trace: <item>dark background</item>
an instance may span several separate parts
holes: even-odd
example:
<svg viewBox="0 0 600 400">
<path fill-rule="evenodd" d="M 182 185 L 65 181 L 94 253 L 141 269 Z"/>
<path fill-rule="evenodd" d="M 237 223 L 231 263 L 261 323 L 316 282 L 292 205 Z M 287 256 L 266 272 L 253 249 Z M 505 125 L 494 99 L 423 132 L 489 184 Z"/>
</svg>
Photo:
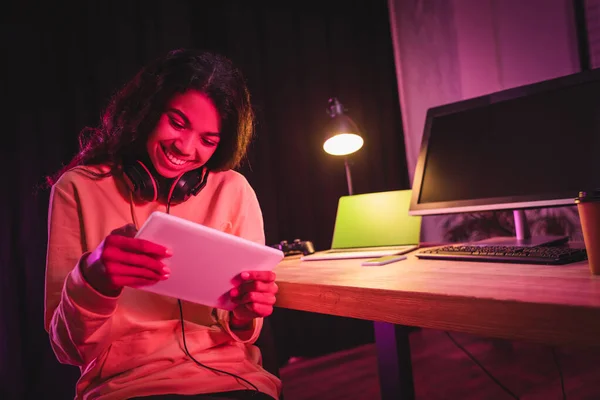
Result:
<svg viewBox="0 0 600 400">
<path fill-rule="evenodd" d="M 3 5 L 0 28 L 2 49 L 2 138 L 0 167 L 4 174 L 0 200 L 0 395 L 2 399 L 41 398 L 73 398 L 77 368 L 60 365 L 54 358 L 43 324 L 44 275 L 47 232 L 48 189 L 38 189 L 47 174 L 55 172 L 77 152 L 77 134 L 84 126 L 95 125 L 110 96 L 146 62 L 176 47 L 204 48 L 227 55 L 245 72 L 257 114 L 257 137 L 252 146 L 248 161 L 241 170 L 256 190 L 263 211 L 268 244 L 299 238 L 313 241 L 317 249 L 329 248 L 338 198 L 347 193 L 343 161 L 322 151 L 322 131 L 329 118 L 325 111 L 329 97 L 337 96 L 364 131 L 365 147 L 352 158 L 354 191 L 361 193 L 409 188 L 387 5 L 386 0 L 268 1 L 144 1 L 38 2 L 14 0 Z M 277 309 L 273 321 L 280 358 L 321 354 L 372 340 L 371 324 L 367 322 Z"/>
</svg>

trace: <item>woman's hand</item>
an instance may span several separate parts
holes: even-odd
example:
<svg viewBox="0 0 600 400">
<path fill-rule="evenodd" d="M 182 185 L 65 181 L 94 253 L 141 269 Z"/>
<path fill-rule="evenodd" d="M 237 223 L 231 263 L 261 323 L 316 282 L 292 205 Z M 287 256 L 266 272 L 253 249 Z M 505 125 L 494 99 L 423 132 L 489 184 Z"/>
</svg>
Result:
<svg viewBox="0 0 600 400">
<path fill-rule="evenodd" d="M 276 276 L 274 272 L 268 271 L 250 271 L 241 273 L 238 277 L 239 284 L 229 292 L 232 300 L 237 306 L 232 312 L 230 323 L 235 328 L 241 328 L 247 326 L 254 318 L 261 317 L 268 317 L 273 311 L 273 306 L 276 300 L 275 295 L 278 290 L 277 284 L 275 282 Z"/>
<path fill-rule="evenodd" d="M 94 289 L 107 296 L 117 296 L 125 286 L 134 287 L 140 287 L 154 284 L 169 277 L 170 271 L 161 261 L 166 257 L 171 257 L 169 250 L 157 244 L 141 239 L 134 238 L 136 231 L 135 227 L 130 224 L 112 231 L 87 258 L 82 265 L 82 272 L 85 279 Z"/>
</svg>

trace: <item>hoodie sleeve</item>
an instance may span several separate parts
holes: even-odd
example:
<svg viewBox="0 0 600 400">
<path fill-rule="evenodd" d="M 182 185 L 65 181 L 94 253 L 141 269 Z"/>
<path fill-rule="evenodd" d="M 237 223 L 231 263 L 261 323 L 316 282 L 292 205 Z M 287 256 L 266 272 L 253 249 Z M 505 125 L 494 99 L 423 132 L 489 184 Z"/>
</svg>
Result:
<svg viewBox="0 0 600 400">
<path fill-rule="evenodd" d="M 242 175 L 238 175 L 241 179 L 241 187 L 238 198 L 238 206 L 233 208 L 237 210 L 232 219 L 232 234 L 263 245 L 265 244 L 264 223 L 261 209 L 255 192 L 247 181 Z M 232 328 L 229 323 L 230 319 L 230 312 L 223 310 L 217 310 L 218 321 L 234 340 L 244 343 L 254 343 L 257 339 L 260 333 L 263 323 L 263 318 L 256 318 L 248 329 L 243 330 Z M 252 266 L 247 266 L 250 271 Z"/>
<path fill-rule="evenodd" d="M 99 293 L 86 282 L 81 272 L 81 266 L 88 254 L 85 242 L 84 225 L 76 189 L 73 183 L 65 183 L 62 179 L 52 189 L 50 199 L 48 221 L 48 243 L 46 263 L 45 294 L 45 329 L 49 334 L 51 345 L 58 359 L 62 363 L 80 366 L 87 364 L 99 355 L 110 344 L 111 318 L 116 309 L 118 298 L 108 297 Z"/>
</svg>

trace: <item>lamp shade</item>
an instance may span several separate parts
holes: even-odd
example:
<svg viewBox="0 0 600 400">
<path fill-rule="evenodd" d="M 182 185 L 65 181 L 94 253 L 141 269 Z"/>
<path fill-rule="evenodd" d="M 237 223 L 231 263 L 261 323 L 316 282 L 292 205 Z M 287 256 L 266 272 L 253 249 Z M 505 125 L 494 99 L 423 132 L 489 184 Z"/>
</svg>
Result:
<svg viewBox="0 0 600 400">
<path fill-rule="evenodd" d="M 363 146 L 364 141 L 360 134 L 359 128 L 353 120 L 344 113 L 342 104 L 335 98 L 329 100 L 328 114 L 332 117 L 327 129 L 325 141 L 322 148 L 329 154 L 339 156 L 347 155 L 357 151 Z"/>
</svg>

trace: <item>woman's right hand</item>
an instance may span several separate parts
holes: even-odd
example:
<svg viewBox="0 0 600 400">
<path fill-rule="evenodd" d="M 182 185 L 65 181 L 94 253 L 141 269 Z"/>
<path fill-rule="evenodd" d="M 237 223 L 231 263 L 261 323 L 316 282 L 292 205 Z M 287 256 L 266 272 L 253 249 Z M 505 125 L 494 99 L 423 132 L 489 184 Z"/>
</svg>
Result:
<svg viewBox="0 0 600 400">
<path fill-rule="evenodd" d="M 113 297 L 119 295 L 124 286 L 135 287 L 140 287 L 154 284 L 169 277 L 170 271 L 161 261 L 165 258 L 171 256 L 170 251 L 164 247 L 143 239 L 134 238 L 136 231 L 134 225 L 128 224 L 111 232 L 84 261 L 81 266 L 83 275 L 87 282 L 95 289 L 104 295 Z"/>
</svg>

